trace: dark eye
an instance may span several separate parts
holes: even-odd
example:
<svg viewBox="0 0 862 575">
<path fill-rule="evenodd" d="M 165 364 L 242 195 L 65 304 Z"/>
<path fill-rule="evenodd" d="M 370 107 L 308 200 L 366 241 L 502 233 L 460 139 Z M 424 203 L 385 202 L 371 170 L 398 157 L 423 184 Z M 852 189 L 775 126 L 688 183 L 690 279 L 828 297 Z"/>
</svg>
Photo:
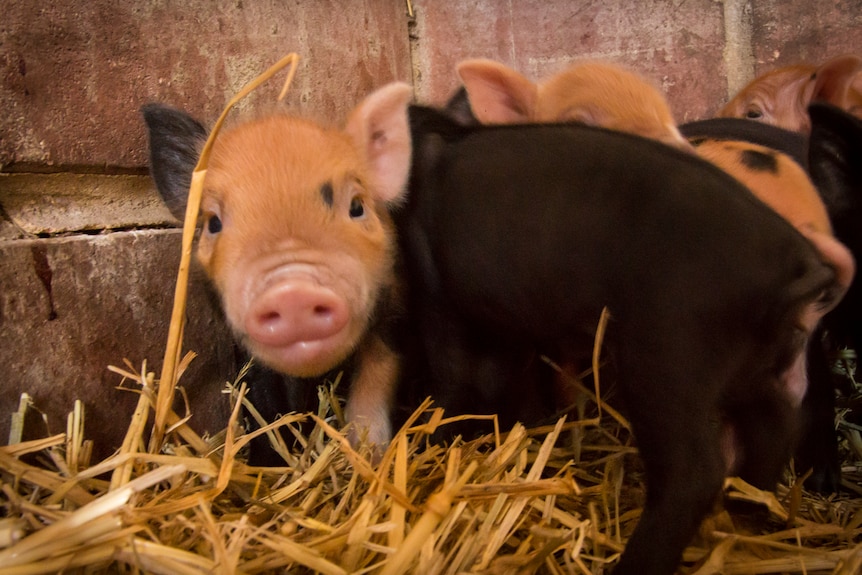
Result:
<svg viewBox="0 0 862 575">
<path fill-rule="evenodd" d="M 365 210 L 363 201 L 357 196 L 351 200 L 349 211 L 349 215 L 351 219 L 355 219 L 362 218 L 365 214 Z"/>
<path fill-rule="evenodd" d="M 754 119 L 754 120 L 762 118 L 762 114 L 763 115 L 761 111 L 755 108 L 751 108 L 746 111 L 746 113 L 745 117 L 748 119 Z"/>
<path fill-rule="evenodd" d="M 222 222 L 217 215 L 211 215 L 207 222 L 207 229 L 210 234 L 215 234 L 219 233 L 222 229 Z"/>
</svg>

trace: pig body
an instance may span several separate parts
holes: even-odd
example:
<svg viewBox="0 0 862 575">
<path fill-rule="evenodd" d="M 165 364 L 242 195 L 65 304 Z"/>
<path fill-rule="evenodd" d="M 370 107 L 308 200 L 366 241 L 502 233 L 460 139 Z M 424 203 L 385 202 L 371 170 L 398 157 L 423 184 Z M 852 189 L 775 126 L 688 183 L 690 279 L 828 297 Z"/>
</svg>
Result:
<svg viewBox="0 0 862 575">
<path fill-rule="evenodd" d="M 516 390 L 520 367 L 529 364 L 530 350 L 556 348 L 590 340 L 605 305 L 612 316 L 606 339 L 647 472 L 648 493 L 644 512 L 615 573 L 672 574 L 686 544 L 720 492 L 724 475 L 732 471 L 761 486 L 772 487 L 791 451 L 797 410 L 805 385 L 804 361 L 800 361 L 809 330 L 829 304 L 816 301 L 835 284 L 836 276 L 811 243 L 726 174 L 693 156 L 641 138 L 577 125 L 465 127 L 428 108 L 410 108 L 414 153 L 408 204 L 396 215 L 410 288 L 410 307 L 427 359 L 426 388 L 447 409 L 452 398 L 474 397 L 484 388 Z"/>
<path fill-rule="evenodd" d="M 809 165 L 809 139 L 804 135 L 753 121 L 731 118 L 717 118 L 684 125 L 679 128 L 694 144 L 698 154 L 715 163 L 742 182 L 757 196 L 801 231 L 814 230 L 837 237 L 850 250 L 824 254 L 845 275 L 853 275 L 852 261 L 848 256 L 858 259 L 861 247 L 857 230 L 862 214 L 859 204 L 859 177 L 844 159 L 854 153 L 855 142 L 848 127 L 858 120 L 831 107 L 817 104 L 814 115 L 822 115 L 816 131 L 812 136 L 811 153 L 819 165 L 809 180 L 806 170 Z M 840 468 L 834 422 L 835 397 L 830 367 L 823 341 L 825 331 L 833 332 L 841 345 L 858 345 L 851 333 L 862 317 L 853 307 L 858 300 L 856 284 L 852 284 L 839 306 L 824 317 L 823 323 L 814 334 L 808 353 L 809 388 L 803 403 L 803 424 L 796 459 L 796 466 L 800 473 L 812 468 L 812 474 L 806 482 L 808 487 L 821 492 L 834 492 L 840 484 Z"/>
<path fill-rule="evenodd" d="M 600 62 L 588 62 L 576 64 L 536 83 L 498 62 L 482 59 L 459 62 L 458 73 L 463 83 L 472 113 L 483 124 L 576 122 L 631 133 L 658 140 L 673 146 L 687 148 L 687 144 L 677 129 L 670 108 L 660 92 L 637 74 L 611 64 Z M 463 115 L 463 103 L 456 94 L 446 107 Z"/>
<path fill-rule="evenodd" d="M 393 84 L 369 96 L 352 114 L 343 131 L 330 129 L 281 113 L 244 123 L 223 133 L 215 140 L 207 172 L 201 206 L 203 227 L 195 254 L 222 298 L 226 318 L 238 340 L 264 367 L 288 377 L 288 383 L 323 375 L 347 362 L 355 367 L 345 411 L 356 441 L 364 433 L 373 444 L 386 443 L 391 433 L 389 419 L 400 362 L 390 332 L 399 310 L 399 289 L 393 269 L 396 264 L 395 236 L 387 205 L 401 196 L 409 165 L 409 137 L 406 133 L 406 104 L 412 90 L 404 84 Z M 205 133 L 200 124 L 181 112 L 153 103 L 142 110 L 150 132 L 152 172 L 160 192 L 179 217 L 184 210 L 189 182 Z M 250 394 L 267 404 L 264 411 L 285 413 L 292 405 L 282 405 L 278 377 L 265 371 L 262 385 Z"/>
<path fill-rule="evenodd" d="M 814 104 L 809 109 L 812 125 L 809 155 L 809 169 L 812 177 L 824 199 L 836 237 L 848 247 L 858 261 L 862 256 L 862 120 L 829 104 Z M 800 456 L 804 465 L 810 462 L 815 465 L 814 487 L 822 491 L 836 491 L 839 485 L 840 469 L 835 446 L 833 377 L 829 360 L 830 354 L 842 348 L 849 347 L 859 353 L 862 348 L 862 285 L 857 277 L 837 307 L 823 318 L 820 329 L 813 339 L 810 358 L 811 363 L 812 407 L 810 411 L 813 423 L 811 434 L 800 446 Z M 824 464 L 816 465 L 828 455 L 832 457 Z M 828 449 L 824 455 L 824 444 Z"/>
<path fill-rule="evenodd" d="M 813 230 L 823 234 L 833 234 L 825 205 L 806 171 L 807 140 L 804 136 L 782 129 L 745 120 L 731 119 L 715 119 L 681 127 L 689 135 L 699 156 L 715 164 L 741 182 L 760 199 L 800 230 Z"/>
</svg>

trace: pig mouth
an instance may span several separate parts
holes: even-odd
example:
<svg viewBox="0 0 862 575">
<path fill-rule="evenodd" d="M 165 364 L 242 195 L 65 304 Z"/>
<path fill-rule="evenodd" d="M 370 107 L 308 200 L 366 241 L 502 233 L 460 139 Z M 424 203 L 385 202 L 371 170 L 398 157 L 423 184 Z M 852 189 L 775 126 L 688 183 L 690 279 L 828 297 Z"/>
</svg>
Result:
<svg viewBox="0 0 862 575">
<path fill-rule="evenodd" d="M 307 341 L 296 342 L 291 345 L 279 347 L 263 346 L 247 340 L 246 346 L 255 357 L 274 370 L 292 376 L 302 378 L 317 377 L 335 368 L 349 356 L 355 346 L 325 340 Z"/>
</svg>

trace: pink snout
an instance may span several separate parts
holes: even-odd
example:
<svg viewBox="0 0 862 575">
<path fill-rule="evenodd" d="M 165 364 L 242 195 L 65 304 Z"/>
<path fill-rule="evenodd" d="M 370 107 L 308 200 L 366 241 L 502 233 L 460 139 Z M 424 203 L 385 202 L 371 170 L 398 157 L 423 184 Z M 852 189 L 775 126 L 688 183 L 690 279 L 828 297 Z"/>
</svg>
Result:
<svg viewBox="0 0 862 575">
<path fill-rule="evenodd" d="M 284 282 L 274 285 L 258 296 L 249 308 L 245 323 L 246 332 L 251 339 L 263 346 L 282 348 L 300 344 L 319 342 L 337 335 L 349 322 L 349 310 L 345 301 L 330 290 L 308 282 Z"/>
</svg>

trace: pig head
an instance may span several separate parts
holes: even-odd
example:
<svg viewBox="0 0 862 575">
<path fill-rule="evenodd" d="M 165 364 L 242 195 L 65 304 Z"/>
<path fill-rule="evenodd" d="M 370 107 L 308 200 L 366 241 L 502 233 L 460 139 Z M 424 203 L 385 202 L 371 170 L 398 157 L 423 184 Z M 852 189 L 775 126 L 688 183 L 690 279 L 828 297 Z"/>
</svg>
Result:
<svg viewBox="0 0 862 575">
<path fill-rule="evenodd" d="M 196 250 L 197 259 L 220 294 L 227 320 L 240 343 L 262 364 L 279 373 L 298 378 L 318 377 L 352 358 L 356 366 L 345 413 L 356 434 L 367 433 L 371 443 L 385 443 L 390 437 L 389 413 L 398 372 L 398 355 L 386 333 L 391 314 L 398 308 L 398 287 L 395 277 L 396 245 L 389 207 L 401 197 L 409 168 L 410 147 L 405 110 L 412 91 L 406 84 L 391 84 L 370 95 L 352 112 L 343 130 L 330 129 L 287 114 L 274 114 L 240 124 L 224 132 L 215 140 L 205 180 L 201 206 L 202 228 Z M 142 110 L 150 133 L 151 171 L 160 192 L 179 219 L 184 215 L 190 177 L 207 131 L 183 112 L 153 103 Z"/>
<path fill-rule="evenodd" d="M 632 133 L 661 141 L 669 145 L 687 148 L 687 143 L 677 129 L 670 109 L 662 94 L 641 76 L 617 66 L 600 62 L 586 62 L 573 65 L 537 83 L 531 81 L 519 73 L 495 61 L 483 59 L 472 59 L 458 63 L 457 71 L 466 92 L 470 107 L 478 120 L 484 124 L 576 122 Z M 453 100 L 448 107 L 455 108 L 458 102 Z"/>
<path fill-rule="evenodd" d="M 819 66 L 800 64 L 779 68 L 755 78 L 737 94 L 718 112 L 717 116 L 744 118 L 755 120 L 794 131 L 810 132 L 811 124 L 806 110 L 810 103 L 820 101 L 835 105 L 857 116 L 862 118 L 862 59 L 851 54 L 834 58 Z"/>
<path fill-rule="evenodd" d="M 408 201 L 396 215 L 410 291 L 410 308 L 429 359 L 426 386 L 433 397 L 473 396 L 482 388 L 502 387 L 499 381 L 484 381 L 483 374 L 510 379 L 504 388 L 517 390 L 518 368 L 529 361 L 529 350 L 568 345 L 582 337 L 589 341 L 605 305 L 613 316 L 605 337 L 647 473 L 647 499 L 642 517 L 614 573 L 666 574 L 673 573 L 683 550 L 721 490 L 724 475 L 735 472 L 759 486 L 772 487 L 791 453 L 799 403 L 805 387 L 804 347 L 813 325 L 847 289 L 842 278 L 812 243 L 726 173 L 692 155 L 630 134 L 578 125 L 461 126 L 437 111 L 414 106 L 410 111 L 414 153 Z M 481 367 L 514 365 L 511 371 Z"/>
</svg>

